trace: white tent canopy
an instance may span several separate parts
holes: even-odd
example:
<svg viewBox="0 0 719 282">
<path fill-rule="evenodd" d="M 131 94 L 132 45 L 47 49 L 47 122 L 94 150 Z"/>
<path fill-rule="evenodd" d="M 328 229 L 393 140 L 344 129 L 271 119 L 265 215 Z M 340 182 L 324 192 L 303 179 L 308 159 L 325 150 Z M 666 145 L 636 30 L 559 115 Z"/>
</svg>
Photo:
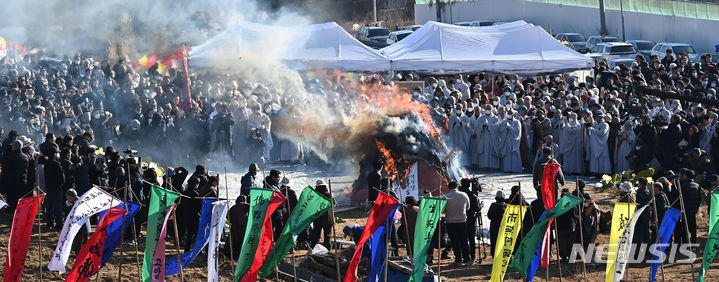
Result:
<svg viewBox="0 0 719 282">
<path fill-rule="evenodd" d="M 541 28 L 522 21 L 487 27 L 465 27 L 429 21 L 412 34 L 397 43 L 383 49 L 380 51 L 392 61 L 391 70 L 430 70 L 488 71 L 502 73 L 523 73 L 527 74 L 555 72 L 589 68 L 593 66 L 593 60 L 563 45 Z"/>
<path fill-rule="evenodd" d="M 200 45 L 192 47 L 189 58 L 189 65 L 195 67 L 202 67 L 215 66 L 224 67 L 243 63 L 243 59 L 269 63 L 279 61 L 295 68 L 301 69 L 315 67 L 360 71 L 381 71 L 390 69 L 390 63 L 388 59 L 375 50 L 361 43 L 334 22 L 294 27 L 281 27 L 245 22 L 234 25 Z"/>
</svg>

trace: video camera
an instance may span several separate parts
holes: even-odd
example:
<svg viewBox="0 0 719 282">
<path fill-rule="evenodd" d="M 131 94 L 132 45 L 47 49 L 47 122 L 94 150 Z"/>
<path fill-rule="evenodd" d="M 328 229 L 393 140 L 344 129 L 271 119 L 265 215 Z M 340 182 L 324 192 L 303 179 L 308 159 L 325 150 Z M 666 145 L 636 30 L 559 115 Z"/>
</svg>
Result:
<svg viewBox="0 0 719 282">
<path fill-rule="evenodd" d="M 138 153 L 138 151 L 136 150 L 128 149 L 122 152 L 129 155 L 137 155 Z"/>
</svg>

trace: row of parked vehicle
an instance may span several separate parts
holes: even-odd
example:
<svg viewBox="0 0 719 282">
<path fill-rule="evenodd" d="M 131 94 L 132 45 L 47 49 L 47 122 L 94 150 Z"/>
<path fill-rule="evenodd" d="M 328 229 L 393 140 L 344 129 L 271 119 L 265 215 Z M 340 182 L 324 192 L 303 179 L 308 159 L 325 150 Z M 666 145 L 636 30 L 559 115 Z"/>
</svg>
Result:
<svg viewBox="0 0 719 282">
<path fill-rule="evenodd" d="M 701 54 L 696 51 L 692 45 L 684 43 L 680 43 L 662 42 L 658 43 L 648 40 L 629 40 L 623 42 L 618 38 L 614 36 L 592 36 L 587 39 L 583 35 L 576 33 L 557 33 L 555 38 L 569 47 L 592 58 L 599 59 L 607 59 L 612 66 L 623 64 L 629 65 L 634 61 L 637 54 L 641 54 L 647 57 L 654 55 L 663 58 L 666 54 L 667 49 L 671 49 L 675 53 L 681 53 L 688 54 L 693 62 L 700 62 Z"/>
<path fill-rule="evenodd" d="M 395 43 L 403 39 L 421 27 L 421 25 L 409 25 L 407 26 L 403 26 L 394 31 L 390 31 L 388 28 L 380 26 L 370 26 L 362 27 L 356 36 L 358 40 L 366 45 L 376 49 L 379 49 Z M 453 24 L 460 26 L 476 27 L 483 26 L 489 26 L 502 24 L 505 22 L 498 22 L 486 20 L 479 20 L 477 21 L 458 22 Z"/>
</svg>

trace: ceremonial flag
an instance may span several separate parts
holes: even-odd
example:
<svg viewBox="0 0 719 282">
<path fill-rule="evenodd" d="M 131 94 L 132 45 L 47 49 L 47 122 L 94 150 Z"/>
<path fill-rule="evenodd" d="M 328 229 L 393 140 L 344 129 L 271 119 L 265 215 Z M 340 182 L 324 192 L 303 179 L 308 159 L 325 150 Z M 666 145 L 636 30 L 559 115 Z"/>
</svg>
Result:
<svg viewBox="0 0 719 282">
<path fill-rule="evenodd" d="M 238 281 L 243 278 L 250 268 L 254 260 L 255 255 L 260 239 L 263 227 L 264 221 L 272 195 L 275 192 L 271 189 L 257 188 L 252 188 L 250 192 L 250 203 L 249 216 L 245 232 L 245 236 L 243 240 L 241 252 L 235 270 L 235 280 Z"/>
<path fill-rule="evenodd" d="M 208 249 L 208 282 L 219 282 L 218 267 L 218 256 L 217 256 L 219 244 L 225 225 L 229 202 L 229 200 L 220 200 L 213 203 Z M 230 244 L 229 240 L 227 243 Z"/>
<path fill-rule="evenodd" d="M 202 250 L 208 244 L 210 233 L 210 227 L 213 204 L 217 199 L 213 197 L 202 198 L 203 200 L 198 230 L 196 234 L 192 250 L 181 255 L 182 265 L 183 269 L 187 268 L 190 263 Z M 168 276 L 180 273 L 177 256 L 172 256 L 167 262 L 165 266 L 165 276 Z"/>
<path fill-rule="evenodd" d="M 527 275 L 527 270 L 531 262 L 532 256 L 536 250 L 548 225 L 551 218 L 560 216 L 574 208 L 575 206 L 583 201 L 581 198 L 571 195 L 564 195 L 558 202 L 555 207 L 545 213 L 545 216 L 538 223 L 534 225 L 524 237 L 516 253 L 515 254 L 509 267 L 525 276 Z"/>
<path fill-rule="evenodd" d="M 541 183 L 541 188 L 542 200 L 545 206 L 545 210 L 548 210 L 554 207 L 556 195 L 555 190 L 555 178 L 560 166 L 558 163 L 547 163 L 543 170 L 543 175 Z M 545 268 L 549 266 L 550 250 L 551 240 L 542 240 L 541 249 L 541 266 Z M 550 235 L 551 226 L 554 220 L 555 219 L 550 219 L 549 223 L 546 228 L 544 238 L 550 238 L 551 234 Z"/>
<path fill-rule="evenodd" d="M 497 237 L 491 276 L 491 281 L 501 281 L 503 280 L 507 265 L 512 255 L 517 237 L 521 229 L 523 216 L 526 211 L 526 207 L 517 205 L 510 205 L 506 208 L 500 227 L 498 237 Z"/>
<path fill-rule="evenodd" d="M 285 196 L 279 192 L 273 192 L 266 214 L 265 215 L 263 227 L 260 239 L 254 259 L 249 271 L 243 276 L 242 281 L 247 282 L 256 281 L 259 270 L 267 257 L 273 244 L 273 228 L 271 218 L 272 213 L 285 201 Z"/>
<path fill-rule="evenodd" d="M 272 249 L 269 256 L 260 269 L 259 275 L 265 277 L 269 276 L 272 272 L 276 264 L 291 250 L 294 245 L 299 234 L 305 230 L 310 224 L 330 208 L 331 202 L 329 199 L 312 188 L 308 186 L 303 190 L 295 207 L 281 234 Z"/>
<path fill-rule="evenodd" d="M 438 224 L 446 203 L 446 198 L 441 198 L 423 197 L 420 202 L 420 205 L 416 221 L 415 228 L 413 252 L 414 258 L 414 267 L 409 282 L 422 281 L 428 248 L 429 248 L 435 230 Z"/>
<path fill-rule="evenodd" d="M 153 185 L 151 189 L 150 204 L 149 203 L 147 225 L 146 240 L 144 252 L 142 272 L 142 281 L 151 281 L 152 277 L 153 262 L 155 255 L 156 247 L 157 247 L 162 226 L 160 225 L 176 199 L 180 197 L 179 193 L 161 188 L 161 186 Z"/>
<path fill-rule="evenodd" d="M 106 239 L 108 224 L 125 214 L 126 210 L 116 207 L 112 207 L 101 219 L 93 234 L 82 247 L 77 256 L 72 269 L 67 276 L 65 281 L 87 281 L 89 278 L 98 273 L 101 267 L 102 253 Z"/>
<path fill-rule="evenodd" d="M 418 172 L 418 164 L 419 163 L 415 162 L 410 169 L 406 179 L 407 182 L 405 190 L 403 194 L 409 196 L 414 196 L 415 199 L 419 199 L 419 195 Z M 404 199 L 400 200 L 404 201 Z"/>
<path fill-rule="evenodd" d="M 390 214 L 383 225 L 379 226 L 377 230 L 371 235 L 371 263 L 369 281 L 384 281 L 381 277 L 384 270 L 384 264 L 387 252 L 386 243 L 387 231 L 391 229 L 391 225 L 394 221 L 394 215 L 399 205 L 397 205 Z"/>
<path fill-rule="evenodd" d="M 131 202 L 126 203 L 127 210 L 123 216 L 125 219 L 125 225 L 123 230 L 122 227 L 122 218 L 117 219 L 113 221 L 108 225 L 107 230 L 107 234 L 103 250 L 101 265 L 102 268 L 112 255 L 115 249 L 120 242 L 121 238 L 121 234 L 125 232 L 130 226 L 134 217 L 140 208 L 140 204 Z M 102 218 L 107 211 L 100 212 L 100 218 Z M 124 205 L 119 205 L 117 207 L 121 207 Z"/>
<path fill-rule="evenodd" d="M 184 70 L 184 77 L 183 94 L 182 98 L 183 98 L 184 107 L 183 110 L 188 113 L 188 110 L 193 108 L 192 101 L 190 86 L 191 82 L 189 76 L 188 60 L 189 52 L 189 47 L 185 47 L 187 48 L 183 48 L 182 58 Z"/>
<path fill-rule="evenodd" d="M 124 203 L 105 191 L 96 187 L 93 187 L 76 200 L 65 221 L 60 235 L 58 244 L 50 261 L 48 267 L 49 270 L 64 273 L 66 264 L 69 257 L 73 241 L 78 232 L 89 218 L 103 210 L 107 210 L 119 203 Z"/>
<path fill-rule="evenodd" d="M 654 255 L 653 256 L 652 260 L 657 262 L 653 262 L 650 266 L 650 282 L 654 281 L 659 265 L 659 257 L 655 254 L 660 253 L 664 253 L 666 247 L 669 241 L 670 240 L 676 224 L 682 212 L 678 209 L 670 207 L 665 213 L 659 229 L 658 244 L 654 244 L 653 247 L 654 251 L 650 252 Z M 656 249 L 660 248 L 660 250 Z"/>
<path fill-rule="evenodd" d="M 353 282 L 357 281 L 357 271 L 363 248 L 366 242 L 370 237 L 384 221 L 389 215 L 399 202 L 390 196 L 383 192 L 380 192 L 375 202 L 368 218 L 364 229 L 351 260 L 344 279 L 345 282 Z"/>
<path fill-rule="evenodd" d="M 10 239 L 7 250 L 3 282 L 13 281 L 14 282 L 19 281 L 22 274 L 31 237 L 33 224 L 40 204 L 44 198 L 44 194 L 32 197 L 21 198 L 18 203 L 14 213 L 10 234 Z"/>
<path fill-rule="evenodd" d="M 165 275 L 165 247 L 166 243 L 165 241 L 167 228 L 167 224 L 168 220 L 172 214 L 176 206 L 175 203 L 171 205 L 164 218 L 156 247 L 154 253 L 152 266 L 151 279 L 153 282 L 157 281 L 161 282 L 164 281 Z"/>
<path fill-rule="evenodd" d="M 713 261 L 715 257 L 716 252 L 719 248 L 719 225 L 715 225 L 709 234 L 704 249 L 702 263 L 702 267 L 699 271 L 696 282 L 703 282 L 707 271 L 710 265 Z"/>
<path fill-rule="evenodd" d="M 532 259 L 529 267 L 527 271 L 527 276 L 525 281 L 531 282 L 533 279 L 541 263 L 541 257 L 543 249 L 542 248 L 538 248 L 535 253 Z M 541 240 L 542 240 L 539 245 L 539 247 L 543 245 L 545 240 L 547 240 L 547 234 L 545 233 Z M 545 216 L 546 212 L 545 210 L 537 221 L 541 221 L 544 216 Z"/>
<path fill-rule="evenodd" d="M 718 220 L 719 222 L 719 191 L 718 191 L 711 193 L 711 203 L 709 213 L 709 229 L 707 230 L 713 230 L 713 227 Z"/>
<path fill-rule="evenodd" d="M 616 260 L 619 238 L 629 223 L 630 216 L 633 214 L 636 208 L 636 204 L 632 203 L 616 203 L 614 209 L 611 228 L 607 262 L 605 274 L 605 282 L 612 282 L 613 280 Z"/>
<path fill-rule="evenodd" d="M 634 233 L 634 229 L 637 221 L 648 205 L 645 205 L 633 213 L 628 225 L 623 232 L 618 243 L 617 250 L 616 258 L 616 262 L 614 272 L 615 272 L 613 281 L 617 282 L 622 280 L 625 272 L 627 261 L 629 257 L 631 247 Z"/>
</svg>

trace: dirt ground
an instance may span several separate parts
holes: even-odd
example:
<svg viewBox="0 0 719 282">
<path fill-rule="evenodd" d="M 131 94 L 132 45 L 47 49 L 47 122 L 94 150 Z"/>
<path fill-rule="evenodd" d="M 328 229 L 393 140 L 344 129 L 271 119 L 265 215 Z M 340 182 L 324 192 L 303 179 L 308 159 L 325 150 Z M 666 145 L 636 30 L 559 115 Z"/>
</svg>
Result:
<svg viewBox="0 0 719 282">
<path fill-rule="evenodd" d="M 58 281 L 64 279 L 64 275 L 48 272 L 47 265 L 57 243 L 59 231 L 48 232 L 46 226 L 42 225 L 42 236 L 38 235 L 37 225 L 35 225 L 23 273 L 22 280 L 38 280 L 42 274 L 42 280 Z M 134 246 L 124 245 L 124 253 L 118 248 L 108 263 L 92 281 L 117 281 L 120 258 L 123 257 L 122 281 L 139 281 L 137 261 L 141 263 L 144 240 L 140 237 L 137 255 Z M 492 258 L 488 253 L 481 263 L 468 267 L 450 267 L 451 259 L 441 260 L 441 278 L 447 281 L 486 281 L 490 279 Z M 586 280 L 582 270 L 582 263 L 566 264 L 561 267 L 562 279 L 568 281 L 599 281 L 604 280 L 606 265 L 600 264 L 595 267 L 587 265 Z M 184 281 L 201 281 L 207 279 L 207 256 L 202 252 L 184 271 Z M 692 281 L 691 264 L 676 264 L 665 264 L 664 276 L 666 281 Z M 697 218 L 699 243 L 698 258 L 694 263 L 695 274 L 701 266 L 701 258 L 707 235 L 707 208 L 703 205 Z M 366 211 L 352 210 L 335 214 L 347 222 L 337 225 L 338 236 L 341 236 L 341 228 L 345 225 L 357 224 L 364 225 L 367 215 Z M 648 264 L 629 264 L 623 281 L 647 281 L 650 272 Z M 4 213 L 0 213 L 0 255 L 5 257 L 10 233 L 11 217 Z M 588 191 L 593 195 L 602 211 L 612 211 L 616 196 L 610 192 L 601 193 L 588 187 Z M 221 255 L 219 269 L 220 281 L 232 281 L 233 264 L 228 259 Z M 549 270 L 550 280 L 559 281 L 559 270 L 554 255 Z M 714 263 L 708 272 L 706 282 L 719 275 L 719 264 Z M 505 277 L 506 281 L 519 281 L 523 278 L 515 271 L 509 271 Z M 167 242 L 167 256 L 177 255 L 173 242 Z M 535 281 L 546 280 L 546 269 L 539 269 Z M 609 234 L 600 234 L 595 243 L 607 243 Z M 180 281 L 180 275 L 168 276 L 167 281 Z M 69 271 L 76 257 L 72 253 L 67 266 Z M 658 271 L 656 281 L 661 281 L 661 271 Z M 301 257 L 304 252 L 299 250 L 296 257 Z M 406 255 L 405 249 L 401 248 L 400 255 Z M 484 246 L 484 251 L 489 252 L 489 246 Z M 432 268 L 437 270 L 436 261 Z M 551 254 L 555 254 L 554 244 Z"/>
</svg>

